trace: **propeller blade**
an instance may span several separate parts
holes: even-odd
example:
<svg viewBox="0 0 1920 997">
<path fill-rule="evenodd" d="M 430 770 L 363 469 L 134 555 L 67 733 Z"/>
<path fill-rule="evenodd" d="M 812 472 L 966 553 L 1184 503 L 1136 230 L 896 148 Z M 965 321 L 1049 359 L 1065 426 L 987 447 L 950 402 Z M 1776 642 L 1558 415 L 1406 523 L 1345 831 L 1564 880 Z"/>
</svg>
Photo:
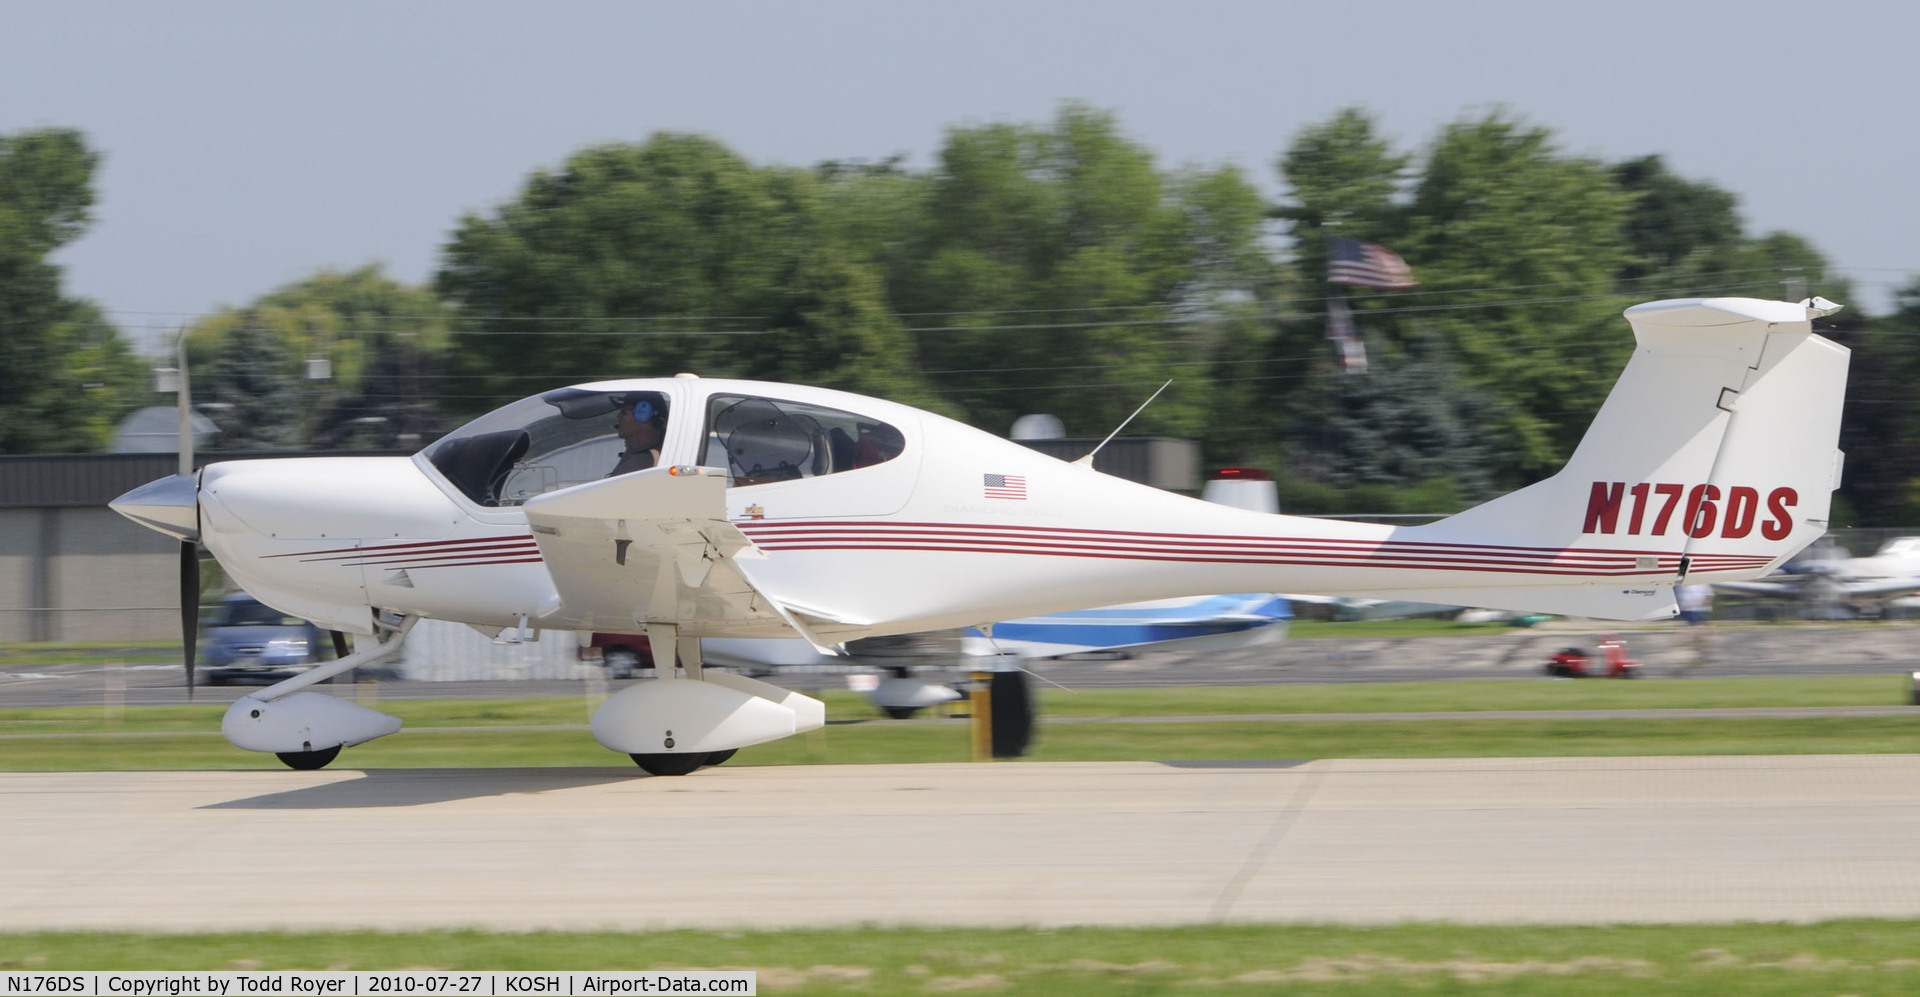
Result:
<svg viewBox="0 0 1920 997">
<path fill-rule="evenodd" d="M 200 567 L 196 543 L 184 540 L 180 546 L 180 600 L 184 663 L 188 698 L 193 699 L 195 680 L 195 666 L 197 654 L 197 630 L 200 595 Z"/>
<path fill-rule="evenodd" d="M 330 631 L 336 659 L 346 657 L 351 651 L 348 637 L 343 631 L 334 630 Z"/>
<path fill-rule="evenodd" d="M 183 539 L 180 548 L 180 598 L 184 664 L 188 699 L 194 696 L 200 590 L 200 565 L 196 539 Z M 182 327 L 176 343 L 178 372 L 180 381 L 177 399 L 178 421 L 178 458 L 179 476 L 194 483 L 194 538 L 199 536 L 198 481 L 195 469 L 194 441 L 191 419 L 192 411 L 186 330 Z"/>
<path fill-rule="evenodd" d="M 183 327 L 177 339 L 177 364 L 180 383 L 177 398 L 178 430 L 178 469 L 181 476 L 192 476 L 194 472 L 194 438 L 192 426 L 192 408 L 190 382 L 187 360 L 188 353 L 186 332 Z"/>
</svg>

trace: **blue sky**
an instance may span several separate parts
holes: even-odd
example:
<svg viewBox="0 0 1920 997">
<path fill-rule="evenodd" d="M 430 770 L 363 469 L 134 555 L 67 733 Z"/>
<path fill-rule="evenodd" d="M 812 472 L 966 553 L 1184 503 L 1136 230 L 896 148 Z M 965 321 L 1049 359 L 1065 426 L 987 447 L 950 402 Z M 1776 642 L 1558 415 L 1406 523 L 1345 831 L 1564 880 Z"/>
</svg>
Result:
<svg viewBox="0 0 1920 997">
<path fill-rule="evenodd" d="M 611 3 L 607 2 L 115 2 L 12 0 L 0 6 L 0 133 L 47 125 L 80 127 L 104 156 L 94 228 L 61 254 L 71 292 L 99 300 L 130 333 L 161 329 L 315 272 L 379 261 L 406 282 L 426 280 L 456 219 L 511 198 L 526 175 L 591 142 L 640 140 L 660 128 L 708 133 L 755 161 L 805 165 L 829 158 L 880 158 L 899 153 L 924 166 L 949 125 L 995 120 L 1044 121 L 1068 98 L 1109 109 L 1166 164 L 1235 162 L 1277 196 L 1272 162 L 1297 130 L 1351 104 L 1367 106 L 1402 147 L 1419 148 L 1445 123 L 1499 104 L 1559 133 L 1564 150 L 1614 159 L 1659 152 L 1681 175 L 1710 180 L 1738 194 L 1750 231 L 1785 229 L 1806 235 L 1862 288 L 1860 306 L 1883 311 L 1888 290 L 1920 269 L 1920 227 L 1916 227 L 1913 39 L 1920 36 L 1920 8 L 1899 4 L 1484 3 L 1008 2 Z"/>
</svg>

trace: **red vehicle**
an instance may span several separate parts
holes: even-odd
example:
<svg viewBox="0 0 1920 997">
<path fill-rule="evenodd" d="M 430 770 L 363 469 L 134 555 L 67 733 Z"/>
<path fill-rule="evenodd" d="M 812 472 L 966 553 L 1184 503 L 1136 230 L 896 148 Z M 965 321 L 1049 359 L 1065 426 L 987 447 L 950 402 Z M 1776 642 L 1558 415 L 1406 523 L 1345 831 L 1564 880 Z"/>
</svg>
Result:
<svg viewBox="0 0 1920 997">
<path fill-rule="evenodd" d="M 1628 679 L 1639 677 L 1641 665 L 1638 661 L 1628 658 L 1624 649 L 1624 642 L 1616 635 L 1608 635 L 1600 641 L 1600 660 L 1596 661 L 1585 649 L 1576 647 L 1565 648 L 1551 656 L 1544 669 L 1549 676 L 1570 678 L 1591 677 L 1623 678 Z"/>
</svg>

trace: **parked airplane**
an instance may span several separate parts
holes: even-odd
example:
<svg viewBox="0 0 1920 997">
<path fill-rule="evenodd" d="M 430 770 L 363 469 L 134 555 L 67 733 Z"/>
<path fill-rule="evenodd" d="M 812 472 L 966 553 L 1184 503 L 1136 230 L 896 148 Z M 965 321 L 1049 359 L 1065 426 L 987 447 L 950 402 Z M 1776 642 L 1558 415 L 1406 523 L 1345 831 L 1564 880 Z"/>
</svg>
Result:
<svg viewBox="0 0 1920 997">
<path fill-rule="evenodd" d="M 1284 637 L 1292 614 L 1287 598 L 1265 592 L 1156 600 L 1022 618 L 994 623 L 989 630 L 969 627 L 964 645 L 973 654 L 1015 653 L 1025 657 L 1058 657 L 1067 655 L 1124 651 L 1150 647 L 1156 650 L 1226 650 L 1276 643 Z"/>
<path fill-rule="evenodd" d="M 897 642 L 858 641 L 826 654 L 803 639 L 701 638 L 703 666 L 719 665 L 766 677 L 785 669 L 810 669 L 838 665 L 881 669 L 893 675 L 867 693 L 875 706 L 897 717 L 911 716 L 917 710 L 962 698 L 956 687 L 976 667 L 1019 667 L 1020 661 L 1088 654 L 1128 654 L 1142 650 L 1223 651 L 1276 644 L 1284 638 L 1292 615 L 1287 598 L 1270 594 L 1234 594 L 1159 600 L 1050 614 L 929 635 L 904 656 Z M 595 643 L 613 678 L 629 678 L 644 662 L 651 668 L 644 635 L 595 634 Z"/>
<path fill-rule="evenodd" d="M 843 392 L 784 384 L 680 377 L 599 382 L 545 392 L 484 415 L 409 458 L 303 458 L 217 463 L 152 483 L 115 500 L 122 514 L 182 540 L 183 605 L 197 596 L 196 540 L 250 593 L 285 612 L 380 642 L 238 700 L 221 724 L 230 742 L 308 769 L 329 763 L 341 748 L 397 731 L 399 719 L 305 687 L 393 652 L 419 618 L 448 619 L 511 635 L 546 629 L 647 632 L 657 662 L 679 660 L 686 675 L 638 683 L 610 698 L 592 718 L 594 737 L 654 774 L 682 774 L 746 746 L 822 725 L 825 707 L 815 699 L 701 666 L 699 637 L 801 636 L 820 649 L 855 638 L 957 627 L 1096 606 L 1222 591 L 1330 593 L 1630 620 L 1672 616 L 1676 583 L 1758 578 L 1822 534 L 1840 462 L 1836 446 L 1848 352 L 1810 330 L 1832 305 L 1718 298 L 1655 302 L 1628 309 L 1636 352 L 1560 474 L 1432 525 L 1392 527 L 1247 512 L 1180 496 L 1069 464 L 929 412 Z"/>
<path fill-rule="evenodd" d="M 1880 613 L 1889 602 L 1920 592 L 1920 536 L 1905 536 L 1888 540 L 1870 557 L 1848 557 L 1842 548 L 1831 548 L 1836 556 L 1799 559 L 1767 577 L 1748 581 L 1716 582 L 1716 588 L 1748 594 L 1780 596 L 1797 599 L 1816 607 L 1847 606 L 1858 612 Z M 1809 554 L 1822 549 L 1810 548 Z"/>
</svg>

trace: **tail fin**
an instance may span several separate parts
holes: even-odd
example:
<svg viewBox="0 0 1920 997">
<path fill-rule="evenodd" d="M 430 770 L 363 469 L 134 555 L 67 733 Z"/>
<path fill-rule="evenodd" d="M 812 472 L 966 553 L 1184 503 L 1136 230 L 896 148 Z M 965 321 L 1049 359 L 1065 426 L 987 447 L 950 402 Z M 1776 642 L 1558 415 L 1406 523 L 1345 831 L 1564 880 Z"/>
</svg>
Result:
<svg viewBox="0 0 1920 997">
<path fill-rule="evenodd" d="M 1561 575 L 1587 575 L 1589 581 L 1540 588 L 1444 590 L 1416 594 L 1435 601 L 1619 619 L 1653 619 L 1674 615 L 1673 585 L 1746 579 L 1765 574 L 1823 534 L 1842 465 L 1837 443 L 1849 351 L 1811 332 L 1811 319 L 1837 310 L 1819 298 L 1798 304 L 1737 298 L 1655 301 L 1625 311 L 1637 339 L 1636 352 L 1564 469 L 1551 478 L 1428 526 L 1402 532 L 1406 539 L 1526 548 L 1535 556 L 1550 551 Z"/>
</svg>

